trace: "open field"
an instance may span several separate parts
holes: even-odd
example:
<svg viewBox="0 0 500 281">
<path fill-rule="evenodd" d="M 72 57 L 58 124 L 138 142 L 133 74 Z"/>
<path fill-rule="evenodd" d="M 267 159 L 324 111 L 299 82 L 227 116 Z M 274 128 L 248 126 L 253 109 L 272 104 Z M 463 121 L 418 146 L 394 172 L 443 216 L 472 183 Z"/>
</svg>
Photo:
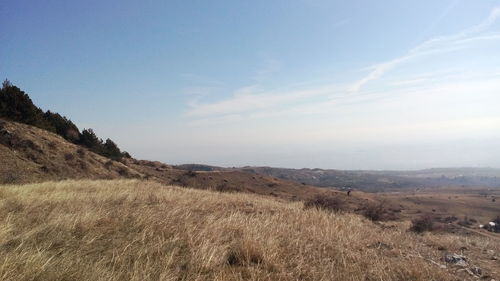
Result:
<svg viewBox="0 0 500 281">
<path fill-rule="evenodd" d="M 242 193 L 224 193 L 167 186 L 154 182 L 132 180 L 48 182 L 37 184 L 0 186 L 0 280 L 457 280 L 473 279 L 465 271 L 459 272 L 451 267 L 443 268 L 441 258 L 445 252 L 464 252 L 469 258 L 470 263 L 481 267 L 483 276 L 499 279 L 498 261 L 489 259 L 500 252 L 500 242 L 482 237 L 467 237 L 448 234 L 430 234 L 418 235 L 407 231 L 408 223 L 375 224 L 359 215 L 328 212 L 316 209 L 304 209 L 303 202 L 281 202 L 272 198 Z"/>
<path fill-rule="evenodd" d="M 462 221 L 467 220 L 471 223 L 470 227 L 477 228 L 479 224 L 485 224 L 500 215 L 500 188 L 473 188 L 451 187 L 446 187 L 442 188 L 422 188 L 417 190 L 385 193 L 376 194 L 382 200 L 387 200 L 400 205 L 402 218 L 412 218 L 423 213 L 429 213 L 437 217 L 445 218 L 448 217 L 456 217 L 457 221 Z"/>
</svg>

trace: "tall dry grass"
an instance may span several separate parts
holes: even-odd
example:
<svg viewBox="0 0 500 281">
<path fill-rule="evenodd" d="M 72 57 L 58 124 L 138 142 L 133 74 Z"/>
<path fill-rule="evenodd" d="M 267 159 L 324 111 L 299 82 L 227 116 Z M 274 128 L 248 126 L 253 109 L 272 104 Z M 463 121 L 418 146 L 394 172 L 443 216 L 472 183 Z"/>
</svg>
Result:
<svg viewBox="0 0 500 281">
<path fill-rule="evenodd" d="M 413 234 L 402 230 L 380 227 L 357 215 L 333 213 L 312 208 L 305 209 L 302 202 L 285 203 L 249 194 L 233 194 L 188 189 L 132 180 L 115 180 L 111 181 L 68 181 L 37 184 L 0 186 L 0 280 L 206 280 L 454 280 L 448 272 L 425 260 L 430 248 Z"/>
</svg>

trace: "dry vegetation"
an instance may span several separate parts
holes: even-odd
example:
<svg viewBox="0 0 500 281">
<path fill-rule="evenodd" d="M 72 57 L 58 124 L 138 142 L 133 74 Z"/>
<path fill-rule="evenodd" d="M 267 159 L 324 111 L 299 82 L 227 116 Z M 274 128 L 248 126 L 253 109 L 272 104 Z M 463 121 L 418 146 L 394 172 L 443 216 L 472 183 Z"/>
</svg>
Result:
<svg viewBox="0 0 500 281">
<path fill-rule="evenodd" d="M 167 186 L 158 183 L 132 180 L 94 181 L 76 181 L 50 182 L 38 184 L 0 186 L 0 280 L 230 280 L 454 280 L 453 272 L 439 267 L 429 260 L 439 261 L 441 253 L 437 245 L 451 249 L 462 244 L 459 236 L 426 234 L 421 236 L 398 227 L 382 227 L 358 215 L 329 212 L 316 208 L 305 208 L 302 202 L 281 202 L 261 196 L 241 193 L 224 193 Z M 499 250 L 498 244 L 490 241 L 487 249 Z M 485 244 L 485 238 L 475 238 L 479 242 Z"/>
<path fill-rule="evenodd" d="M 0 184 L 37 182 L 51 180 L 92 178 L 97 179 L 108 179 L 128 177 L 142 177 L 141 173 L 113 160 L 111 164 L 106 164 L 111 160 L 67 141 L 60 136 L 42 129 L 27 125 L 0 119 Z"/>
<path fill-rule="evenodd" d="M 466 217 L 472 224 L 472 226 L 477 228 L 479 224 L 483 224 L 488 222 L 500 214 L 500 200 L 494 200 L 500 197 L 500 188 L 472 188 L 450 187 L 444 187 L 442 188 L 434 188 L 420 189 L 416 191 L 407 191 L 394 193 L 378 194 L 379 198 L 398 205 L 403 211 L 399 214 L 404 218 L 412 219 L 420 216 L 425 213 L 431 213 L 435 217 L 440 217 L 444 219 L 452 216 L 464 222 Z"/>
</svg>

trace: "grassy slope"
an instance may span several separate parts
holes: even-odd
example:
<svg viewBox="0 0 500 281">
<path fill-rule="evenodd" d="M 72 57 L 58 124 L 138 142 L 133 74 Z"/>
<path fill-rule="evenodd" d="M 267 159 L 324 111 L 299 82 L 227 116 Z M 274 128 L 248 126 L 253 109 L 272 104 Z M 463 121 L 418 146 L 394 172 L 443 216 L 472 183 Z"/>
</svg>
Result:
<svg viewBox="0 0 500 281">
<path fill-rule="evenodd" d="M 138 178 L 147 178 L 164 183 L 203 189 L 208 189 L 254 193 L 273 196 L 291 200 L 302 200 L 314 195 L 325 191 L 319 188 L 307 186 L 270 177 L 234 171 L 222 172 L 200 172 L 190 175 L 185 170 L 177 169 L 165 164 L 158 162 L 130 159 L 123 159 L 123 163 L 112 161 L 83 148 L 68 142 L 56 134 L 31 126 L 0 119 L 0 173 L 0 183 L 27 183 L 66 179 L 95 179 Z"/>
<path fill-rule="evenodd" d="M 280 202 L 270 198 L 245 193 L 222 193 L 161 185 L 160 183 L 130 180 L 93 181 L 78 181 L 48 182 L 39 184 L 0 186 L 0 280 L 266 280 L 444 280 L 465 279 L 467 275 L 452 276 L 455 272 L 437 266 L 428 260 L 438 261 L 442 254 L 436 247 L 458 252 L 458 247 L 476 247 L 499 250 L 500 244 L 481 238 L 463 238 L 458 236 L 430 234 L 418 236 L 398 227 L 382 227 L 353 214 L 335 214 L 313 209 L 305 210 L 301 202 Z"/>
<path fill-rule="evenodd" d="M 68 142 L 56 134 L 28 125 L 7 121 L 0 119 L 0 165 L 0 183 L 22 183 L 75 178 L 110 179 L 128 177 L 141 177 L 140 173 L 118 162 L 109 160 L 86 149 Z"/>
</svg>

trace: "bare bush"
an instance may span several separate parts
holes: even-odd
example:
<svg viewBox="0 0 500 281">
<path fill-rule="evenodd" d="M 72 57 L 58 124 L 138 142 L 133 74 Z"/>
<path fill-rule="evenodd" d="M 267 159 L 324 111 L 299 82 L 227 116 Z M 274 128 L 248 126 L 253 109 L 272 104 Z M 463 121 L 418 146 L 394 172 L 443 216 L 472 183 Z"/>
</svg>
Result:
<svg viewBox="0 0 500 281">
<path fill-rule="evenodd" d="M 78 156 L 81 158 L 85 157 L 85 153 L 86 154 L 84 149 L 82 148 L 78 148 L 76 152 L 77 152 Z"/>
<path fill-rule="evenodd" d="M 48 143 L 48 147 L 53 150 L 56 150 L 57 148 L 57 143 L 54 141 L 52 141 Z"/>
<path fill-rule="evenodd" d="M 109 160 L 104 163 L 105 168 L 110 169 L 113 165 L 113 161 L 111 160 Z"/>
<path fill-rule="evenodd" d="M 367 218 L 373 221 L 379 221 L 384 219 L 384 216 L 387 212 L 385 208 L 384 207 L 383 203 L 369 203 L 364 209 L 362 214 Z"/>
<path fill-rule="evenodd" d="M 307 208 L 315 208 L 327 210 L 337 212 L 343 209 L 344 207 L 344 203 L 338 196 L 326 195 L 317 195 L 313 198 L 308 200 L 304 203 L 304 207 Z"/>
<path fill-rule="evenodd" d="M 214 190 L 220 192 L 235 192 L 239 191 L 238 189 L 226 183 L 222 183 L 215 185 Z"/>
<path fill-rule="evenodd" d="M 119 167 L 118 169 L 118 173 L 122 176 L 129 176 L 129 170 L 125 167 Z"/>
<path fill-rule="evenodd" d="M 20 182 L 21 178 L 19 174 L 16 172 L 12 171 L 12 172 L 5 173 L 0 179 L 0 183 L 5 184 L 12 184 Z"/>
<path fill-rule="evenodd" d="M 83 170 L 87 170 L 88 168 L 88 167 L 87 163 L 83 161 L 79 161 L 80 168 Z"/>
<path fill-rule="evenodd" d="M 65 160 L 68 161 L 74 160 L 74 158 L 75 158 L 73 154 L 69 153 L 66 153 L 64 156 Z"/>
<path fill-rule="evenodd" d="M 421 233 L 427 231 L 432 231 L 434 228 L 433 218 L 429 215 L 424 215 L 412 220 L 412 224 L 409 230 L 417 233 Z"/>
</svg>

